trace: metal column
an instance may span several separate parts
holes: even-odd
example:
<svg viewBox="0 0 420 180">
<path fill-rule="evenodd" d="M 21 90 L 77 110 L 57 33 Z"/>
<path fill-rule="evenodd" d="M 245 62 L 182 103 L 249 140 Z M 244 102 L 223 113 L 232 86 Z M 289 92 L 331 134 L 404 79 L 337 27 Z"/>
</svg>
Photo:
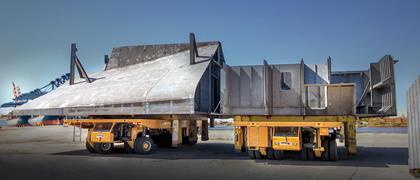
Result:
<svg viewBox="0 0 420 180">
<path fill-rule="evenodd" d="M 417 177 L 420 177 L 420 75 L 415 82 L 411 86 L 407 92 L 407 109 L 408 123 L 409 157 L 409 167 L 410 173 Z"/>
<path fill-rule="evenodd" d="M 356 119 L 354 118 L 348 118 L 347 122 L 344 123 L 345 140 L 345 144 L 347 151 L 348 155 L 355 155 L 357 154 L 357 150 L 356 131 Z"/>
<path fill-rule="evenodd" d="M 180 138 L 179 135 L 180 124 L 179 120 L 173 120 L 172 123 L 172 147 L 178 147 L 179 142 L 179 138 L 183 139 L 182 138 L 182 135 Z"/>
</svg>

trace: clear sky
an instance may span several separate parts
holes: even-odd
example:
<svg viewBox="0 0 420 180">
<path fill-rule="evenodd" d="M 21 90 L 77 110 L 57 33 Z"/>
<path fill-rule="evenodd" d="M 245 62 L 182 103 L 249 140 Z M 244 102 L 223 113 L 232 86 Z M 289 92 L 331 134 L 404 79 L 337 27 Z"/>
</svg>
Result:
<svg viewBox="0 0 420 180">
<path fill-rule="evenodd" d="M 227 63 L 231 65 L 260 64 L 264 58 L 271 64 L 296 63 L 302 58 L 308 63 L 321 63 L 331 56 L 333 70 L 359 70 L 368 69 L 368 62 L 375 62 L 386 54 L 391 54 L 400 61 L 396 66 L 397 98 L 399 113 L 405 112 L 406 102 L 405 92 L 420 73 L 420 1 L 377 0 L 329 1 L 279 1 L 228 1 L 224 0 L 194 1 L 156 1 L 80 1 L 76 0 L 64 1 L 0 0 L 0 104 L 12 99 L 12 81 L 19 85 L 24 92 L 40 87 L 69 70 L 70 43 L 75 42 L 78 46 L 78 55 L 88 72 L 100 71 L 103 66 L 103 55 L 111 53 L 112 47 L 127 45 L 165 43 L 188 42 L 188 32 L 195 32 L 198 41 L 217 40 L 222 42 Z"/>
</svg>

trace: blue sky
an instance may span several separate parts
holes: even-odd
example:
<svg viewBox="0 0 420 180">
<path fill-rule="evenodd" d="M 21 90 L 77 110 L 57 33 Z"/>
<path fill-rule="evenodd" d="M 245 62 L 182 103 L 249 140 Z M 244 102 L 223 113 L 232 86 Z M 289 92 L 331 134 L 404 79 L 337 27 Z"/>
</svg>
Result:
<svg viewBox="0 0 420 180">
<path fill-rule="evenodd" d="M 88 72 L 97 72 L 103 67 L 103 54 L 110 54 L 112 47 L 127 45 L 184 42 L 188 42 L 188 32 L 195 32 L 198 41 L 217 40 L 222 42 L 227 63 L 231 65 L 260 64 L 264 58 L 271 64 L 296 63 L 302 58 L 308 63 L 319 63 L 332 56 L 332 70 L 357 70 L 368 69 L 368 62 L 375 62 L 386 54 L 391 54 L 400 61 L 396 66 L 397 100 L 399 113 L 405 112 L 406 102 L 405 91 L 420 73 L 420 1 L 375 0 L 335 1 L 226 1 L 219 0 L 203 1 L 124 1 L 42 1 L 0 0 L 0 104 L 12 99 L 11 81 L 15 81 L 24 92 L 44 85 L 61 74 L 69 71 L 69 59 L 70 43 L 74 42 L 78 44 L 78 55 Z"/>
</svg>

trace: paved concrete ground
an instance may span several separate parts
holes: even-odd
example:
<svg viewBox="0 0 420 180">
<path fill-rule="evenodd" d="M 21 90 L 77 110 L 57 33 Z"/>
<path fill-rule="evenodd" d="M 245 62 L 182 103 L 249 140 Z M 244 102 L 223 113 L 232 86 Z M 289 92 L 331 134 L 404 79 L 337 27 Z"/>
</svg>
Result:
<svg viewBox="0 0 420 180">
<path fill-rule="evenodd" d="M 207 142 L 200 142 L 194 146 L 182 146 L 177 149 L 158 149 L 152 154 L 147 155 L 125 154 L 121 148 L 116 150 L 116 153 L 108 155 L 90 154 L 84 148 L 84 143 L 72 142 L 72 127 L 55 126 L 57 127 L 32 127 L 0 129 L 0 179 L 88 179 L 126 179 L 131 178 L 144 179 L 148 178 L 157 179 L 214 179 L 218 180 L 225 179 L 414 179 L 408 172 L 408 165 L 407 134 L 358 134 L 359 153 L 357 157 L 343 157 L 339 162 L 332 162 L 302 161 L 295 158 L 291 154 L 289 159 L 277 161 L 261 160 L 248 160 L 246 154 L 237 154 L 233 152 L 232 137 L 232 131 L 222 130 L 210 131 L 211 140 Z M 344 149 L 339 149 L 342 155 Z"/>
</svg>

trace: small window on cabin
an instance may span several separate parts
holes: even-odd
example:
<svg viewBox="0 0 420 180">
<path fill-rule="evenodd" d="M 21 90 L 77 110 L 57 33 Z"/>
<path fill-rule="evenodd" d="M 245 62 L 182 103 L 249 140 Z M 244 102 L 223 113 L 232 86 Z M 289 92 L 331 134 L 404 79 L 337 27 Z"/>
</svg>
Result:
<svg viewBox="0 0 420 180">
<path fill-rule="evenodd" d="M 291 72 L 281 72 L 281 90 L 290 90 L 292 86 Z"/>
</svg>

